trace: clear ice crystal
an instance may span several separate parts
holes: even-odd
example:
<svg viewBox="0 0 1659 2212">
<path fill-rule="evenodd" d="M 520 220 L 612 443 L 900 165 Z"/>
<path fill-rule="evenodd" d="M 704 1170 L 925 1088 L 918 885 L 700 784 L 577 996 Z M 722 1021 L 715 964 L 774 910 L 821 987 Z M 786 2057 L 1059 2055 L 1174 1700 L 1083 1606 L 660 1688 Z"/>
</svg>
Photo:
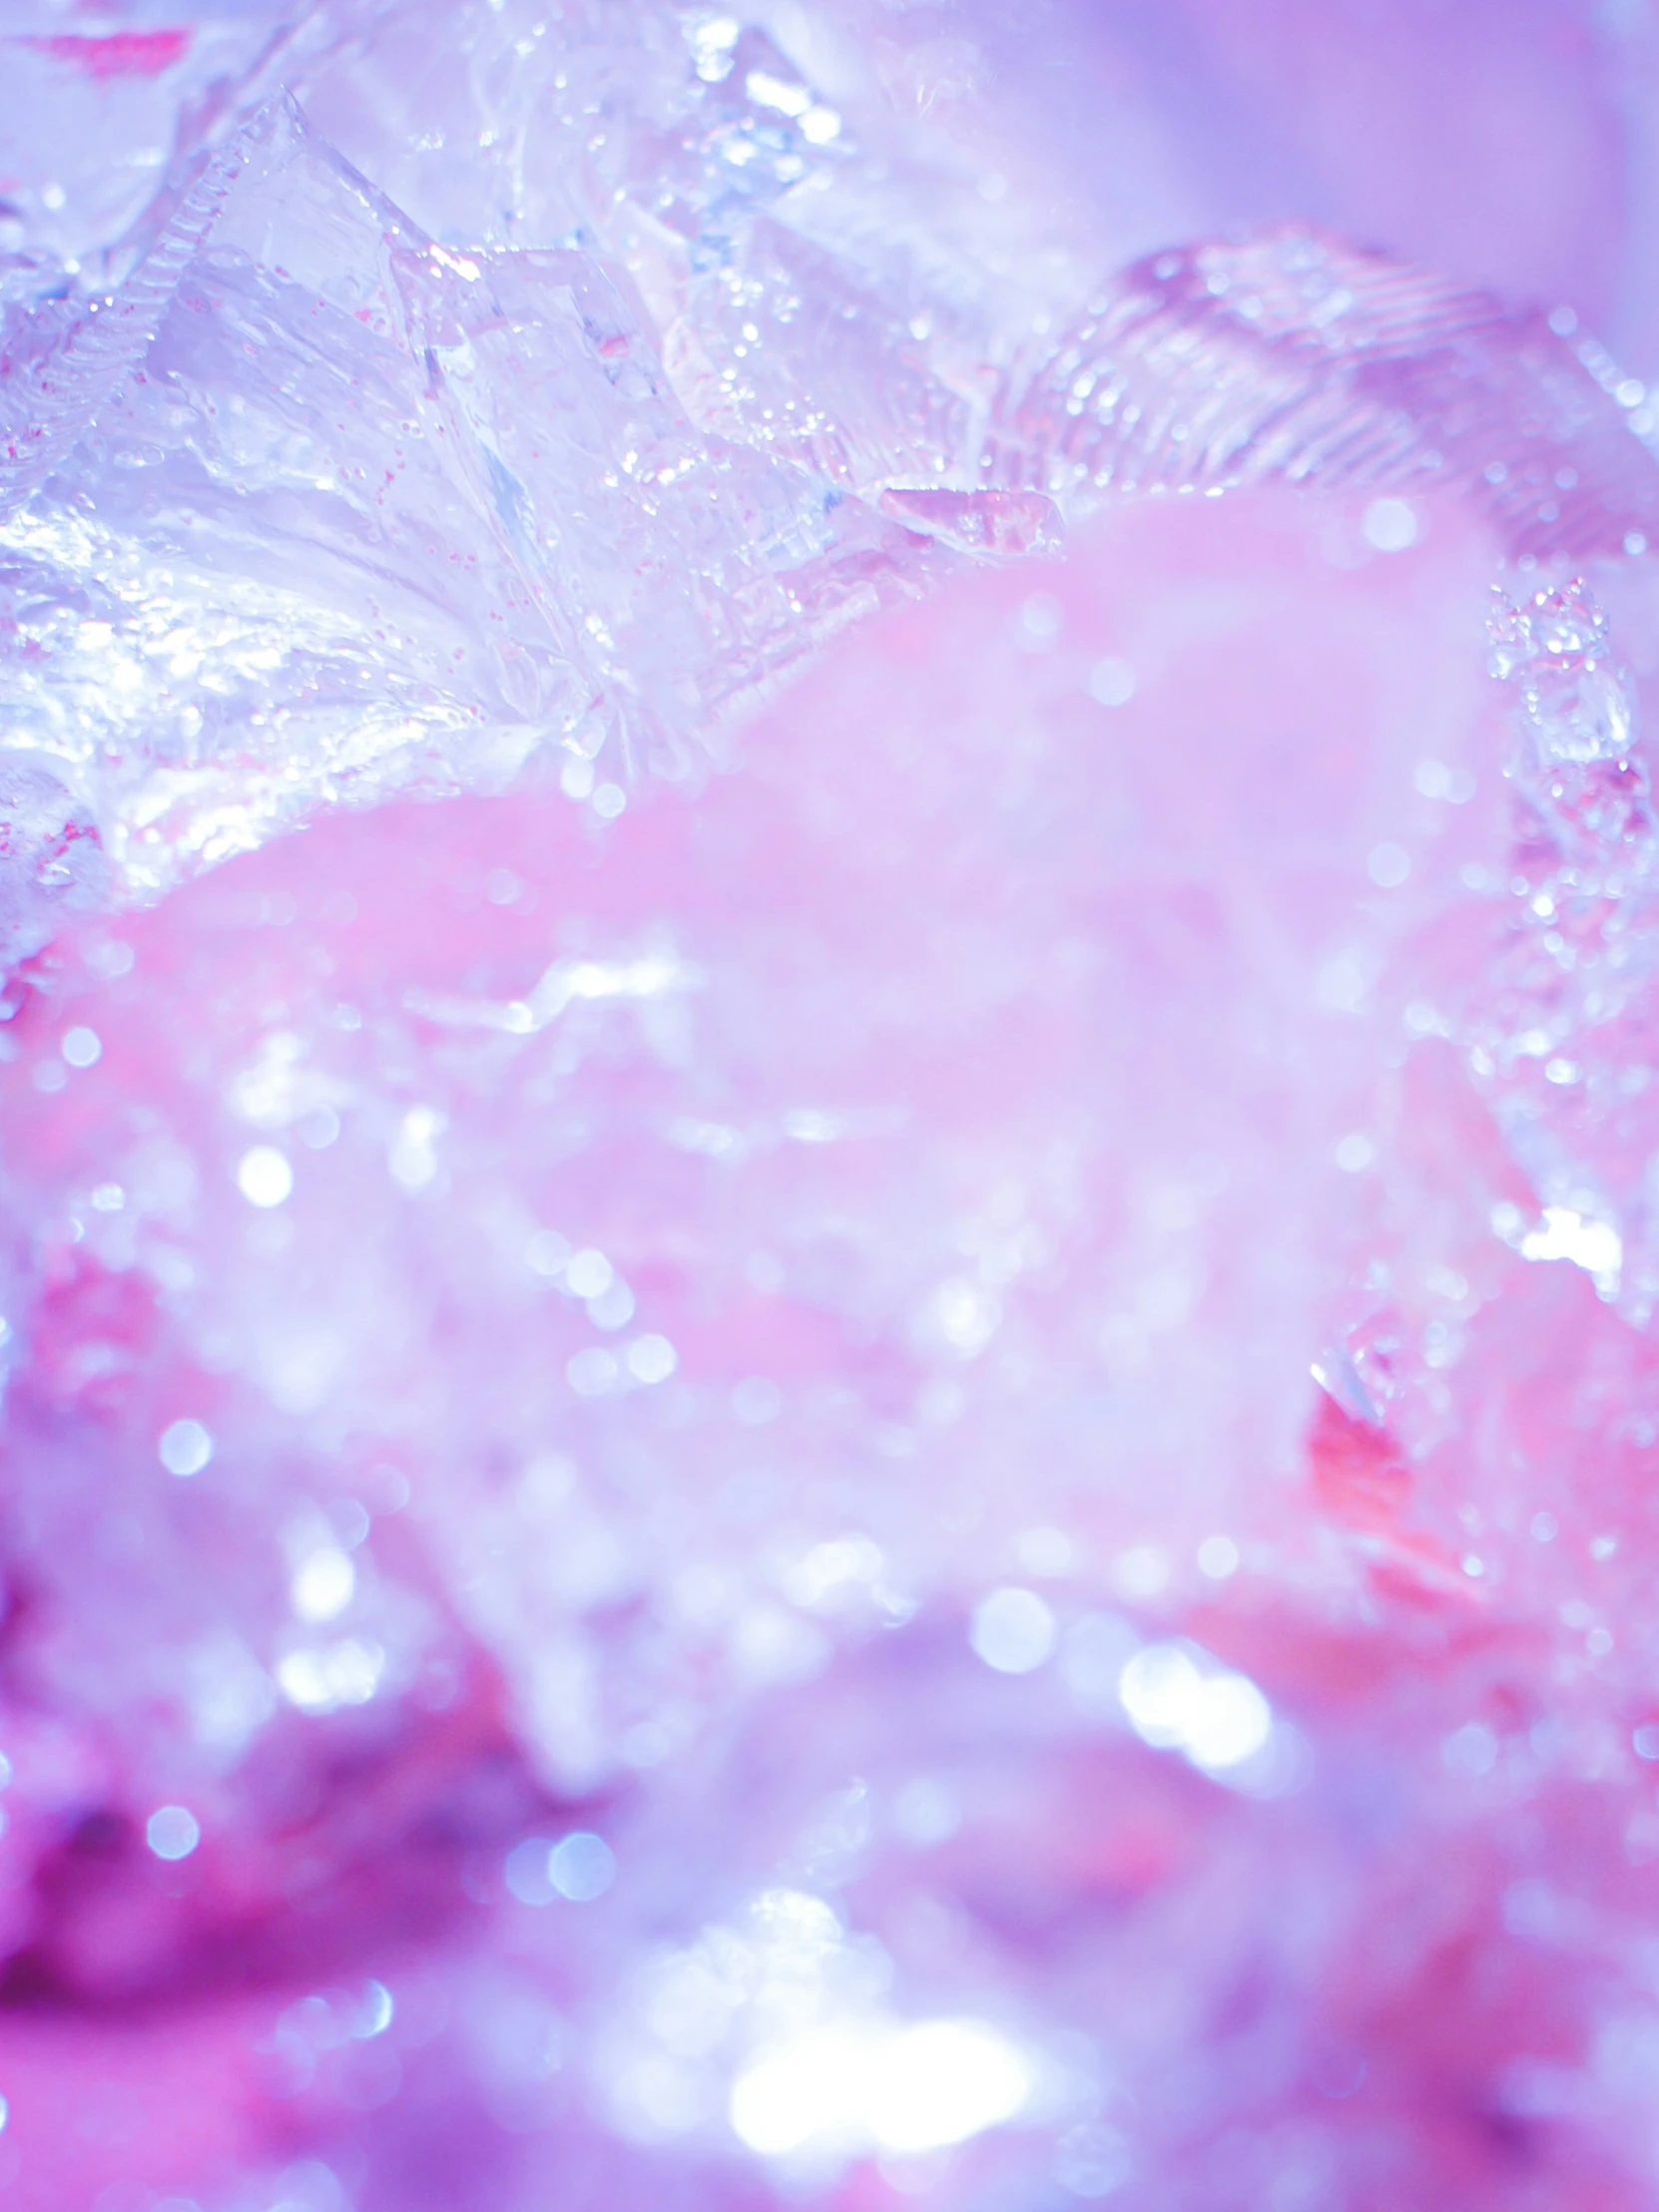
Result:
<svg viewBox="0 0 1659 2212">
<path fill-rule="evenodd" d="M 1582 578 L 1576 576 L 1560 587 L 1537 589 L 1518 606 L 1503 599 L 1488 620 L 1488 666 L 1499 680 L 1517 682 L 1524 715 L 1543 764 L 1625 760 L 1631 750 L 1636 728 L 1630 676 L 1610 661 L 1607 619 Z"/>
<path fill-rule="evenodd" d="M 990 482 L 1032 484 L 1074 501 L 1107 492 L 1227 488 L 1276 479 L 1466 493 L 1483 506 L 1514 556 L 1578 558 L 1621 550 L 1627 536 L 1659 531 L 1659 470 L 1598 356 L 1593 367 L 1541 313 L 1516 313 L 1482 293 L 1296 228 L 1237 244 L 1214 244 L 1152 256 L 1088 303 L 1059 341 L 1028 358 L 998 404 L 983 464 Z"/>
<path fill-rule="evenodd" d="M 1 665 L 10 746 L 68 793 L 64 828 L 101 850 L 116 899 L 143 898 L 333 804 L 502 786 L 529 768 L 607 805 L 641 772 L 696 777 L 733 716 L 853 616 L 926 586 L 951 560 L 1041 554 L 1101 495 L 1302 480 L 1471 490 L 1514 547 L 1575 551 L 1653 520 L 1655 465 L 1621 409 L 1545 321 L 1303 231 L 1159 255 L 1110 285 L 1056 337 L 1019 336 L 1016 295 L 968 270 L 938 217 L 955 185 L 860 134 L 760 29 L 664 10 L 464 6 L 456 10 L 321 10 L 254 54 L 211 103 L 173 116 L 173 162 L 104 291 L 30 243 L 9 266 L 0 378 L 0 544 L 10 616 Z M 1590 667 L 1538 678 L 1537 717 L 1583 757 L 1620 744 L 1617 682 Z M 13 954 L 50 930 L 51 882 L 14 881 Z M 904 224 L 878 234 L 866 202 L 888 172 Z"/>
<path fill-rule="evenodd" d="M 1467 1030 L 1475 1071 L 1518 1162 L 1546 1206 L 1539 1225 L 1510 1224 L 1510 1239 L 1527 1258 L 1575 1258 L 1634 1323 L 1650 1323 L 1659 1291 L 1659 1251 L 1639 1071 L 1659 986 L 1659 852 L 1648 772 L 1640 751 L 1635 684 L 1617 659 L 1608 615 L 1584 575 L 1571 575 L 1514 596 L 1495 586 L 1487 622 L 1488 667 L 1515 696 L 1518 746 L 1509 771 L 1516 800 L 1508 939 L 1494 957 Z"/>
<path fill-rule="evenodd" d="M 98 323 L 73 322 L 57 350 L 93 398 L 69 472 L 0 524 L 16 604 L 8 695 L 14 735 L 74 788 L 128 894 L 152 892 L 337 798 L 498 785 L 540 748 L 686 774 L 688 737 L 880 593 L 909 541 L 871 514 L 849 528 L 820 485 L 743 446 L 698 434 L 679 405 L 625 282 L 579 248 L 454 254 L 415 233 L 282 106 L 258 118 L 198 197 Z"/>
</svg>

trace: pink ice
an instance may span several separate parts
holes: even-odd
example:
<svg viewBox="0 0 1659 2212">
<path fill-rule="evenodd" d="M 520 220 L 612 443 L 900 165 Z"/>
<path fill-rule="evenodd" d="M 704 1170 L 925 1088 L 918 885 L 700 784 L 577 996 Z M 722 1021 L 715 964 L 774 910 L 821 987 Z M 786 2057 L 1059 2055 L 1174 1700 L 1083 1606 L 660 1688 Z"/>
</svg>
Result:
<svg viewBox="0 0 1659 2212">
<path fill-rule="evenodd" d="M 219 156 L 240 86 L 299 86 L 267 199 L 227 184 L 176 295 L 144 288 L 177 212 L 111 256 L 110 325 L 72 289 L 5 326 L 52 465 L 17 481 L 0 651 L 20 730 L 48 728 L 6 804 L 16 964 L 0 1033 L 0 2202 L 33 2212 L 1640 2212 L 1659 2187 L 1653 827 L 1639 729 L 1658 659 L 1644 376 L 1653 368 L 1651 32 L 1644 15 L 1562 6 L 830 8 L 775 12 L 882 154 L 868 205 L 925 238 L 939 304 L 789 350 L 845 272 L 782 224 L 733 315 L 773 313 L 765 344 L 700 292 L 675 226 L 703 188 L 663 128 L 615 190 L 627 284 L 599 296 L 532 134 L 505 171 L 457 134 L 473 11 L 189 20 L 12 8 L 31 93 L 0 118 L 28 253 L 75 258 L 148 217 L 110 144 L 173 137 Z M 489 416 L 495 502 L 337 526 L 342 455 L 376 469 L 382 417 L 456 439 Z M 1135 329 L 1144 387 L 1245 391 L 1242 457 L 1191 489 L 1146 415 L 1088 415 Z M 491 748 L 577 575 L 599 612 L 558 661 L 592 683 L 593 751 Z M 358 618 L 408 626 L 365 688 L 406 718 L 366 768 L 331 752 Z M 314 263 L 280 276 L 293 362 L 262 383 L 246 276 L 318 210 Z M 268 393 L 304 388 L 349 280 L 360 365 L 282 445 Z M 926 441 L 977 403 L 987 480 L 923 482 Z M 686 459 L 649 478 L 604 445 L 611 388 Z M 627 11 L 648 29 L 607 118 L 654 98 L 669 10 Z M 540 370 L 545 299 L 608 367 Z M 256 616 L 273 545 L 298 643 L 275 658 Z M 61 620 L 40 607 L 92 536 L 155 550 L 89 557 Z M 1295 322 L 1308 254 L 1356 293 Z M 188 606 L 124 661 L 99 656 L 152 606 Z M 1262 390 L 1325 438 L 1283 459 Z M 732 514 L 753 513 L 775 566 L 757 580 Z M 783 576 L 800 635 L 753 614 Z"/>
</svg>

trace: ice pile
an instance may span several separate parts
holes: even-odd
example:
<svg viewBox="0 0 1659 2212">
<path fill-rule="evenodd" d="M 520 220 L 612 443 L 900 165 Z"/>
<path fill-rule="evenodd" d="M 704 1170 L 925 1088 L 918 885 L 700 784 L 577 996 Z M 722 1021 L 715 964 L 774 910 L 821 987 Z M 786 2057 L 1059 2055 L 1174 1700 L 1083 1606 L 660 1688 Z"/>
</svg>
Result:
<svg viewBox="0 0 1659 2212">
<path fill-rule="evenodd" d="M 439 2212 L 930 2204 L 956 2212 L 1644 2208 L 1659 2185 L 1659 1623 L 1653 1618 L 1655 826 L 1640 729 L 1658 660 L 1656 410 L 1572 306 L 1529 307 L 1339 240 L 1317 195 L 1239 233 L 1193 184 L 1126 216 L 1093 151 L 1102 101 L 1126 132 L 1156 104 L 1134 56 L 1203 10 L 998 10 L 324 5 L 0 19 L 0 561 L 7 977 L 0 1051 L 5 1633 L 0 1648 L 0 2202 L 61 2212 Z M 1160 160 L 1204 174 L 1178 101 Z"/>
</svg>

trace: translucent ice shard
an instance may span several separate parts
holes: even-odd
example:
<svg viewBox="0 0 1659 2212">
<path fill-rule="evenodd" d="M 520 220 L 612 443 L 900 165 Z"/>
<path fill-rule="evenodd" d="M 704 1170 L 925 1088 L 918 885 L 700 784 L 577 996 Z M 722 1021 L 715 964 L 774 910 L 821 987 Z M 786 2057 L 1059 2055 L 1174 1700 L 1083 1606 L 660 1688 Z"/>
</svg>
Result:
<svg viewBox="0 0 1659 2212">
<path fill-rule="evenodd" d="M 254 4 L 224 13 L 183 0 L 156 21 L 121 20 L 121 12 L 82 8 L 69 15 L 46 0 L 15 0 L 0 20 L 0 254 L 21 251 L 39 255 L 96 290 L 127 276 L 165 217 L 180 171 L 191 169 L 275 87 L 270 73 L 282 57 L 291 67 L 304 33 L 280 5 Z"/>
<path fill-rule="evenodd" d="M 682 777 L 719 748 L 722 723 L 845 621 L 967 559 L 1039 553 L 1058 542 L 1061 511 L 1143 488 L 1222 489 L 1274 477 L 1418 492 L 1452 485 L 1494 515 L 1512 547 L 1638 541 L 1655 499 L 1646 410 L 1596 347 L 1461 289 L 1303 232 L 1161 255 L 1108 287 L 1056 340 L 1054 309 L 1006 260 L 977 268 L 958 240 L 960 180 L 873 115 L 846 116 L 771 34 L 722 15 L 572 5 L 545 19 L 513 3 L 446 11 L 326 6 L 223 55 L 211 100 L 189 73 L 195 43 L 143 49 L 173 134 L 163 182 L 106 262 L 111 283 L 31 243 L 7 272 L 0 385 L 0 542 L 11 625 L 0 648 L 7 745 L 29 776 L 63 790 L 61 825 L 117 899 L 143 897 L 335 802 L 499 786 L 533 761 L 614 810 L 642 770 Z M 13 955 L 43 940 L 60 877 L 21 875 L 11 891 Z M 1417 526 L 1407 496 L 1367 523 L 1401 544 Z M 41 30 L 26 51 L 69 66 Z"/>
<path fill-rule="evenodd" d="M 333 799 L 497 785 L 538 748 L 583 766 L 607 746 L 624 777 L 636 761 L 678 774 L 726 707 L 878 596 L 903 565 L 924 574 L 924 541 L 863 508 L 837 513 L 823 479 L 692 427 L 658 361 L 647 321 L 626 280 L 578 249 L 464 255 L 427 242 L 281 106 L 267 112 L 215 161 L 133 277 L 112 298 L 21 317 L 12 355 L 12 504 L 0 531 L 14 610 L 5 675 L 10 744 L 65 784 L 128 894 L 150 892 Z"/>
<path fill-rule="evenodd" d="M 1488 664 L 1514 698 L 1515 753 L 1509 768 L 1517 816 L 1502 937 L 1466 1019 L 1476 1073 L 1493 1097 L 1499 1121 L 1545 1210 L 1536 1222 L 1506 1206 L 1498 1230 L 1528 1259 L 1571 1259 L 1634 1320 L 1649 1321 L 1659 1294 L 1659 1230 L 1645 1100 L 1659 970 L 1659 851 L 1634 679 L 1620 662 L 1608 615 L 1585 577 L 1573 576 L 1510 595 L 1495 589 L 1488 625 Z"/>
<path fill-rule="evenodd" d="M 262 132 L 202 166 L 135 275 L 119 290 L 101 295 L 81 292 L 64 272 L 37 258 L 19 256 L 7 271 L 0 327 L 0 517 L 9 514 L 66 458 L 152 346 L 192 258 L 209 233 L 231 186 L 266 134 Z"/>
<path fill-rule="evenodd" d="M 883 511 L 909 528 L 972 551 L 991 553 L 1025 553 L 1057 550 L 1064 535 L 1058 508 L 1046 495 L 987 491 L 966 493 L 943 489 L 902 489 L 889 488 L 880 500 Z"/>
<path fill-rule="evenodd" d="M 1241 244 L 1215 243 L 1152 257 L 1098 296 L 1061 339 L 1013 379 L 985 455 L 987 481 L 1032 484 L 1060 495 L 1228 487 L 1275 478 L 1420 490 L 1454 486 L 1490 515 L 1513 553 L 1580 559 L 1659 536 L 1659 469 L 1654 460 L 1655 413 L 1639 380 L 1623 377 L 1601 346 L 1579 337 L 1572 313 L 1515 312 L 1491 297 L 1304 230 L 1286 230 Z"/>
<path fill-rule="evenodd" d="M 1523 713 L 1537 750 L 1537 769 L 1547 778 L 1568 767 L 1629 760 L 1637 732 L 1630 676 L 1614 661 L 1607 617 L 1582 578 L 1574 577 L 1561 587 L 1536 589 L 1515 605 L 1501 600 L 1489 623 L 1489 664 L 1495 677 L 1518 684 Z M 1552 781 L 1547 788 L 1552 800 L 1566 796 Z"/>
</svg>

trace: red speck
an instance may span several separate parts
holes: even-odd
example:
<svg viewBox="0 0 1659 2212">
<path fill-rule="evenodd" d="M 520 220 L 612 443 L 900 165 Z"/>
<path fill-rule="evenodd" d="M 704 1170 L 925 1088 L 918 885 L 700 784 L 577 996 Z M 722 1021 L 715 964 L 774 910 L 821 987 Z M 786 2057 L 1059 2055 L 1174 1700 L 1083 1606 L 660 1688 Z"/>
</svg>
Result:
<svg viewBox="0 0 1659 2212">
<path fill-rule="evenodd" d="M 24 38 L 19 42 L 78 69 L 86 76 L 100 82 L 128 76 L 156 77 L 183 57 L 190 45 L 191 31 L 183 28 L 148 32 L 121 32 L 103 36 L 68 34 Z"/>
</svg>

